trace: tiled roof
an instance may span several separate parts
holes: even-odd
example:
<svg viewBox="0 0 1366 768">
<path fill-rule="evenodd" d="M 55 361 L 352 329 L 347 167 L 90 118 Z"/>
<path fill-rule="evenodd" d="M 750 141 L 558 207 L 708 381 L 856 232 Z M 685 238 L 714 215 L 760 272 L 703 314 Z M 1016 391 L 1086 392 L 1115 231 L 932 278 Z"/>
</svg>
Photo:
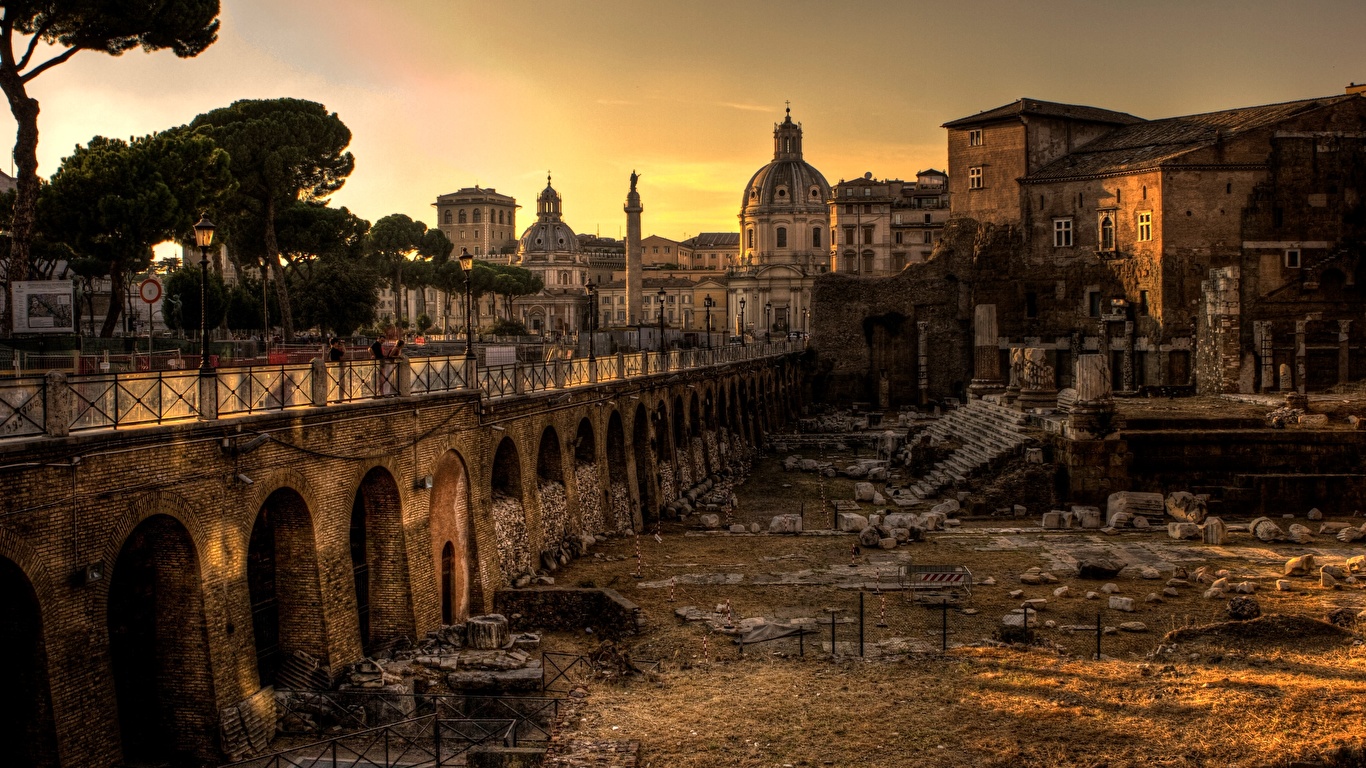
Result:
<svg viewBox="0 0 1366 768">
<path fill-rule="evenodd" d="M 739 246 L 740 236 L 738 232 L 703 232 L 680 243 L 693 248 L 733 248 Z"/>
<path fill-rule="evenodd" d="M 1153 168 L 1180 155 L 1233 138 L 1245 132 L 1270 126 L 1301 113 L 1357 97 L 1343 95 L 1228 110 L 1148 121 L 1119 128 L 1050 163 L 1027 177 L 1026 182 L 1129 172 Z"/>
<path fill-rule="evenodd" d="M 1010 119 L 1023 115 L 1038 115 L 1120 125 L 1142 122 L 1142 118 L 1129 114 L 1095 107 L 1051 102 L 1028 98 L 1022 98 L 1014 102 L 967 117 L 954 120 L 943 124 L 943 128 L 953 128 Z"/>
</svg>

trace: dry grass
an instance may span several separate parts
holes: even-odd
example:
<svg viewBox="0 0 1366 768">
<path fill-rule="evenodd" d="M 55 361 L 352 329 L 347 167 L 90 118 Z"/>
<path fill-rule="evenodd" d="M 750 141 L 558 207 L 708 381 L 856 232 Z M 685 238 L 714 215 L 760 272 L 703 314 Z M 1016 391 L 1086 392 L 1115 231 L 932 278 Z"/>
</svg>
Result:
<svg viewBox="0 0 1366 768">
<path fill-rule="evenodd" d="M 792 640 L 751 647 L 743 657 L 719 634 L 708 637 L 709 661 L 701 657 L 704 628 L 673 619 L 675 606 L 712 606 L 730 599 L 736 616 L 823 616 L 822 607 L 835 605 L 856 616 L 857 591 L 825 586 L 679 585 L 672 604 L 665 589 L 636 589 L 632 540 L 612 540 L 598 551 L 628 559 L 611 562 L 585 558 L 557 574 L 559 583 L 612 586 L 641 605 L 652 625 L 633 642 L 635 656 L 663 660 L 657 679 L 624 685 L 590 685 L 591 695 L 570 728 L 577 737 L 639 739 L 644 745 L 644 764 L 657 767 L 776 766 L 1269 766 L 1347 746 L 1366 750 L 1366 654 L 1347 637 L 1301 632 L 1177 635 L 1175 653 L 1149 657 L 1168 630 L 1223 620 L 1223 602 L 1202 600 L 1194 587 L 1160 604 L 1142 603 L 1144 593 L 1161 590 L 1162 582 L 1122 576 L 1115 582 L 1140 604 L 1135 614 L 1106 613 L 1104 624 L 1142 620 L 1152 631 L 1105 636 L 1104 653 L 1114 661 L 1093 662 L 1094 635 L 1040 630 L 1045 647 L 1031 649 L 965 645 L 952 650 L 863 660 L 848 656 L 835 660 L 818 648 L 826 633 L 807 639 L 803 658 Z M 850 537 L 689 536 L 666 525 L 663 544 L 642 536 L 646 581 L 690 573 L 721 572 L 747 575 L 843 568 L 849 559 Z M 1098 601 L 1051 599 L 1054 586 L 1023 586 L 1017 575 L 1032 566 L 1048 567 L 1036 549 L 980 550 L 986 537 L 945 537 L 866 558 L 889 563 L 905 553 L 921 561 L 968 564 L 979 577 L 992 575 L 999 585 L 975 589 L 970 605 L 977 615 L 950 613 L 951 644 L 974 644 L 990 636 L 1003 614 L 1020 603 L 1006 594 L 1014 588 L 1051 601 L 1039 618 L 1094 625 Z M 808 528 L 828 527 L 828 513 L 819 508 L 820 483 L 811 475 L 783 474 L 774 459 L 761 459 L 751 480 L 738 489 L 742 519 L 766 523 L 770 515 L 805 508 Z M 1270 589 L 1276 573 L 1265 563 L 1233 557 L 1206 561 L 1264 585 L 1257 597 L 1266 613 L 1295 613 L 1322 617 L 1328 605 L 1366 603 L 1360 590 L 1326 592 L 1311 588 L 1282 593 Z M 938 645 L 940 615 L 888 594 L 888 629 L 874 628 L 879 600 L 867 599 L 866 643 L 902 636 Z M 594 636 L 561 634 L 546 638 L 552 649 L 588 649 Z M 827 498 L 849 498 L 850 480 L 825 480 Z M 857 628 L 848 624 L 838 627 L 840 642 L 857 640 Z M 1099 586 L 1068 577 L 1061 581 L 1077 591 Z M 1152 541 L 1119 536 L 1114 541 Z"/>
</svg>

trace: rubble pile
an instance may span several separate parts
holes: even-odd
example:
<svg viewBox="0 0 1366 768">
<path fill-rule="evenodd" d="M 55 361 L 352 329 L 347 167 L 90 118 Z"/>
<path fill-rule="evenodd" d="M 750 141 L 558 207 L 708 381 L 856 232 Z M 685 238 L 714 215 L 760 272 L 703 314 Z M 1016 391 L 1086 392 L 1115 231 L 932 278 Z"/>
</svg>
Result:
<svg viewBox="0 0 1366 768">
<path fill-rule="evenodd" d="M 492 511 L 499 552 L 500 571 L 509 582 L 514 583 L 525 576 L 529 582 L 533 570 L 522 500 L 494 491 L 492 498 Z"/>
<path fill-rule="evenodd" d="M 567 494 L 564 484 L 554 480 L 542 480 L 539 485 L 542 537 L 543 542 L 556 542 L 564 538 L 569 530 L 569 514 Z"/>
<path fill-rule="evenodd" d="M 677 496 L 674 481 L 674 475 L 672 463 L 666 460 L 658 461 L 659 487 L 661 498 L 668 500 L 674 500 Z"/>
<path fill-rule="evenodd" d="M 692 460 L 694 477 L 699 478 L 705 478 L 709 473 L 707 465 L 706 456 L 702 437 L 698 436 L 691 439 L 691 456 Z"/>
<path fill-rule="evenodd" d="M 686 446 L 682 446 L 679 452 L 678 461 L 678 487 L 685 489 L 690 488 L 694 483 L 693 466 L 690 453 Z M 675 497 L 666 494 L 665 499 L 671 499 Z"/>
<path fill-rule="evenodd" d="M 601 531 L 609 528 L 599 481 L 599 474 L 595 465 L 588 463 L 577 463 L 574 472 L 577 487 L 582 528 L 586 531 Z"/>
<path fill-rule="evenodd" d="M 610 491 L 611 518 L 609 522 L 609 529 L 617 532 L 631 529 L 633 525 L 633 518 L 631 507 L 629 491 L 625 482 L 615 482 L 611 484 Z"/>
<path fill-rule="evenodd" d="M 719 452 L 719 443 L 718 436 L 715 430 L 704 431 L 703 438 L 706 450 L 705 455 L 708 461 L 707 469 L 709 474 L 719 471 L 722 465 L 722 457 Z"/>
</svg>

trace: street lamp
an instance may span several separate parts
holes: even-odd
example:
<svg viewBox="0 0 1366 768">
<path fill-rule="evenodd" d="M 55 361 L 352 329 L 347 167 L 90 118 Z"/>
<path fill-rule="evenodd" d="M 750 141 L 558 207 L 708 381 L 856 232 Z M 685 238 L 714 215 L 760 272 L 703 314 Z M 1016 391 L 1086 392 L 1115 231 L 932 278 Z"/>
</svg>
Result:
<svg viewBox="0 0 1366 768">
<path fill-rule="evenodd" d="M 590 335 L 590 342 L 589 363 L 595 362 L 595 332 L 597 324 L 597 288 L 591 280 L 586 285 L 590 313 L 588 327 Z"/>
<path fill-rule="evenodd" d="M 705 318 L 705 322 L 707 334 L 708 349 L 712 348 L 712 326 L 710 316 L 710 312 L 714 304 L 713 300 L 708 293 L 704 298 Z"/>
<path fill-rule="evenodd" d="M 208 254 L 216 227 L 207 217 L 206 211 L 201 217 L 200 221 L 194 225 L 195 241 L 201 252 L 201 295 L 200 299 L 201 309 L 200 327 L 201 345 L 201 361 L 199 372 L 201 376 L 213 374 L 213 370 L 209 360 L 207 338 L 206 315 L 206 295 Z"/>
<path fill-rule="evenodd" d="M 802 313 L 803 319 L 803 324 L 802 329 L 804 334 L 808 334 L 808 322 L 809 308 L 803 307 Z"/>
<path fill-rule="evenodd" d="M 465 278 L 465 293 L 466 347 L 465 356 L 466 360 L 475 360 L 475 355 L 472 344 L 472 273 L 474 265 L 474 258 L 468 252 L 466 248 L 462 248 L 462 252 L 458 259 Z"/>
<path fill-rule="evenodd" d="M 745 320 L 745 312 L 746 300 L 742 295 L 739 299 L 739 315 L 737 318 L 737 323 L 742 346 L 745 345 L 745 330 L 744 326 Z"/>
<path fill-rule="evenodd" d="M 659 313 L 660 335 L 659 349 L 662 362 L 665 349 L 664 335 L 665 329 L 665 309 L 664 305 L 666 296 L 666 292 L 665 288 L 661 287 L 657 294 L 659 305 Z"/>
<path fill-rule="evenodd" d="M 771 325 L 770 315 L 772 307 L 771 302 L 766 301 L 764 306 L 765 308 L 765 336 L 766 340 L 770 337 L 770 333 L 772 329 L 772 323 Z"/>
</svg>

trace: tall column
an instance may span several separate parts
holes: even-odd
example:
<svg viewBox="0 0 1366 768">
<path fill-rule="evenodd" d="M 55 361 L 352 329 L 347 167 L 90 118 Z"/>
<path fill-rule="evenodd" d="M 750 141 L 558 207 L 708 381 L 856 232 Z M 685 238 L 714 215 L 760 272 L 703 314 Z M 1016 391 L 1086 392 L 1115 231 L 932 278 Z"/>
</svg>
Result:
<svg viewBox="0 0 1366 768">
<path fill-rule="evenodd" d="M 1296 390 L 1301 394 L 1306 393 L 1306 381 L 1307 367 L 1306 363 L 1307 353 L 1306 343 L 1307 321 L 1295 321 L 1295 361 L 1295 378 Z"/>
<path fill-rule="evenodd" d="M 1265 392 L 1274 391 L 1276 387 L 1274 364 L 1273 335 L 1273 329 L 1270 321 L 1255 321 L 1254 326 L 1254 338 L 1260 359 L 1261 383 L 1261 391 Z"/>
<path fill-rule="evenodd" d="M 624 210 L 627 215 L 626 244 L 626 285 L 627 325 L 636 325 L 646 321 L 643 315 L 641 236 L 641 214 L 643 209 L 636 186 L 639 176 L 633 171 L 631 175 L 630 186 Z"/>
<path fill-rule="evenodd" d="M 985 395 L 1002 392 L 1004 388 L 1001 378 L 996 311 L 995 304 L 980 304 L 975 307 L 974 322 L 974 377 L 969 388 L 970 397 L 979 398 Z"/>
<path fill-rule="evenodd" d="M 1134 367 L 1135 325 L 1134 321 L 1126 321 L 1124 325 L 1124 333 L 1122 359 L 1122 382 L 1125 392 L 1133 392 L 1137 390 Z"/>
</svg>

